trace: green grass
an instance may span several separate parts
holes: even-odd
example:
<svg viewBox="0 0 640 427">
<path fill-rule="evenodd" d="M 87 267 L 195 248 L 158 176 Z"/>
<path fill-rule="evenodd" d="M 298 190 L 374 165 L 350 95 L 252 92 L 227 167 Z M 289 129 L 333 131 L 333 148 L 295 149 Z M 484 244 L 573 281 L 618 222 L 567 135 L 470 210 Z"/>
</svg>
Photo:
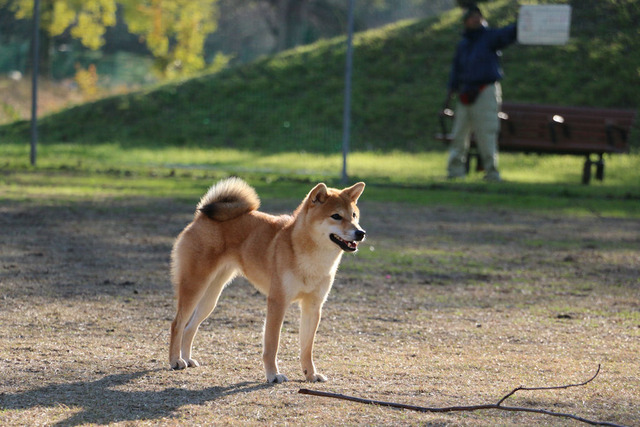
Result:
<svg viewBox="0 0 640 427">
<path fill-rule="evenodd" d="M 197 148 L 155 147 L 124 148 L 116 144 L 44 144 L 39 147 L 37 169 L 29 166 L 29 148 L 23 144 L 5 144 L 0 147 L 0 196 L 3 200 L 75 200 L 138 197 L 160 197 L 197 200 L 210 184 L 231 174 L 241 176 L 256 186 L 262 198 L 299 199 L 317 182 L 322 181 L 334 186 L 341 186 L 342 157 L 338 154 L 290 153 L 265 154 L 228 149 L 208 150 Z M 347 158 L 349 181 L 363 180 L 367 183 L 366 200 L 493 209 L 508 208 L 539 211 L 556 211 L 580 215 L 602 215 L 624 217 L 640 217 L 640 172 L 636 166 L 640 161 L 639 155 L 619 155 L 606 158 L 605 181 L 594 181 L 588 186 L 581 185 L 582 158 L 563 156 L 532 156 L 505 154 L 501 155 L 501 167 L 506 182 L 495 184 L 482 182 L 482 174 L 473 174 L 465 181 L 449 181 L 445 179 L 446 154 L 442 152 L 396 153 L 355 152 Z"/>
</svg>

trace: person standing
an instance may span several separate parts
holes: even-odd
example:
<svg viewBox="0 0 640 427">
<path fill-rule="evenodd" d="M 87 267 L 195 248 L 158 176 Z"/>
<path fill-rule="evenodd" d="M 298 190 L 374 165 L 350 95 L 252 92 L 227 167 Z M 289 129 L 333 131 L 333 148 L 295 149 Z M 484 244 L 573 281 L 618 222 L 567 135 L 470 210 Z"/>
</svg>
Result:
<svg viewBox="0 0 640 427">
<path fill-rule="evenodd" d="M 462 39 L 457 46 L 449 77 L 447 98 L 443 109 L 448 109 L 454 95 L 458 93 L 447 170 L 449 178 L 465 177 L 466 173 L 466 164 L 469 148 L 471 132 L 474 134 L 487 180 L 500 181 L 500 174 L 498 170 L 498 152 L 497 141 L 500 128 L 498 114 L 502 100 L 500 81 L 503 75 L 499 60 L 500 50 L 515 42 L 517 38 L 517 25 L 513 24 L 499 29 L 490 29 L 478 6 L 470 6 L 463 15 L 464 32 Z"/>
</svg>

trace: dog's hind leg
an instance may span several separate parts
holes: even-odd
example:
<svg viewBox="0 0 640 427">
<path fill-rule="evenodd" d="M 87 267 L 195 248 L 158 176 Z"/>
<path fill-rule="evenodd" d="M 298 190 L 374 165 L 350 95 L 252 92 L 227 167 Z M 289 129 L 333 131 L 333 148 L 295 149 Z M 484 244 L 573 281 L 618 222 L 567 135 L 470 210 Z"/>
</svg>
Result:
<svg viewBox="0 0 640 427">
<path fill-rule="evenodd" d="M 181 346 L 183 339 L 184 330 L 187 324 L 192 317 L 196 307 L 203 293 L 201 293 L 179 296 L 177 306 L 177 313 L 171 325 L 170 336 L 170 344 L 169 359 L 171 368 L 175 370 L 179 369 L 183 369 L 187 367 L 187 362 L 181 357 Z"/>
<path fill-rule="evenodd" d="M 214 310 L 220 295 L 225 285 L 232 280 L 236 273 L 233 268 L 225 268 L 218 272 L 211 281 L 204 294 L 198 303 L 183 333 L 181 347 L 181 353 L 184 360 L 188 367 L 195 367 L 200 366 L 198 362 L 191 358 L 192 346 L 194 338 L 200 325 Z"/>
</svg>

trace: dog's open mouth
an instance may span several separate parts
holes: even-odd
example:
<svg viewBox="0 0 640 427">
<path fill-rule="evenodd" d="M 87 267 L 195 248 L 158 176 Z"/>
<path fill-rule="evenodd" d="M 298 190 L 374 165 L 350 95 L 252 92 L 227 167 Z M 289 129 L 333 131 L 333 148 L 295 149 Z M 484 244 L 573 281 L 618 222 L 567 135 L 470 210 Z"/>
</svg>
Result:
<svg viewBox="0 0 640 427">
<path fill-rule="evenodd" d="M 357 248 L 358 242 L 354 241 L 348 241 L 343 239 L 337 235 L 335 234 L 330 234 L 330 239 L 335 243 L 343 250 L 349 252 L 353 252 L 357 250 Z"/>
</svg>

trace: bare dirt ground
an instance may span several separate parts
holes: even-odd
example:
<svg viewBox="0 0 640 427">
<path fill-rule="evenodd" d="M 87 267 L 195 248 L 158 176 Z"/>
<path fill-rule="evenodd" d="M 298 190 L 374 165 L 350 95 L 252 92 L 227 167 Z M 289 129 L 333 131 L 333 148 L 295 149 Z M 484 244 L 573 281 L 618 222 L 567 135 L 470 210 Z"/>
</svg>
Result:
<svg viewBox="0 0 640 427">
<path fill-rule="evenodd" d="M 297 394 L 300 387 L 423 406 L 443 406 L 494 403 L 518 385 L 547 386 L 580 382 L 592 376 L 600 362 L 603 370 L 590 385 L 563 390 L 522 392 L 509 399 L 510 404 L 573 414 L 596 420 L 639 426 L 640 422 L 640 221 L 487 210 L 464 212 L 457 209 L 362 203 L 363 224 L 369 236 L 358 254 L 346 257 L 324 311 L 316 343 L 316 365 L 330 380 L 322 384 L 304 384 L 297 357 L 298 308 L 292 307 L 284 323 L 279 365 L 292 381 L 276 386 L 266 385 L 261 364 L 261 333 L 266 300 L 240 279 L 226 289 L 214 314 L 204 323 L 193 347 L 201 368 L 170 372 L 167 359 L 169 325 L 174 313 L 173 293 L 168 275 L 170 249 L 176 234 L 189 222 L 195 205 L 167 200 L 132 200 L 77 203 L 0 203 L 0 425 L 199 425 L 210 424 L 417 425 L 578 425 L 574 421 L 534 414 L 500 411 L 445 414 L 422 414 Z M 295 208 L 295 202 L 270 202 L 264 210 L 281 213 Z"/>
</svg>

